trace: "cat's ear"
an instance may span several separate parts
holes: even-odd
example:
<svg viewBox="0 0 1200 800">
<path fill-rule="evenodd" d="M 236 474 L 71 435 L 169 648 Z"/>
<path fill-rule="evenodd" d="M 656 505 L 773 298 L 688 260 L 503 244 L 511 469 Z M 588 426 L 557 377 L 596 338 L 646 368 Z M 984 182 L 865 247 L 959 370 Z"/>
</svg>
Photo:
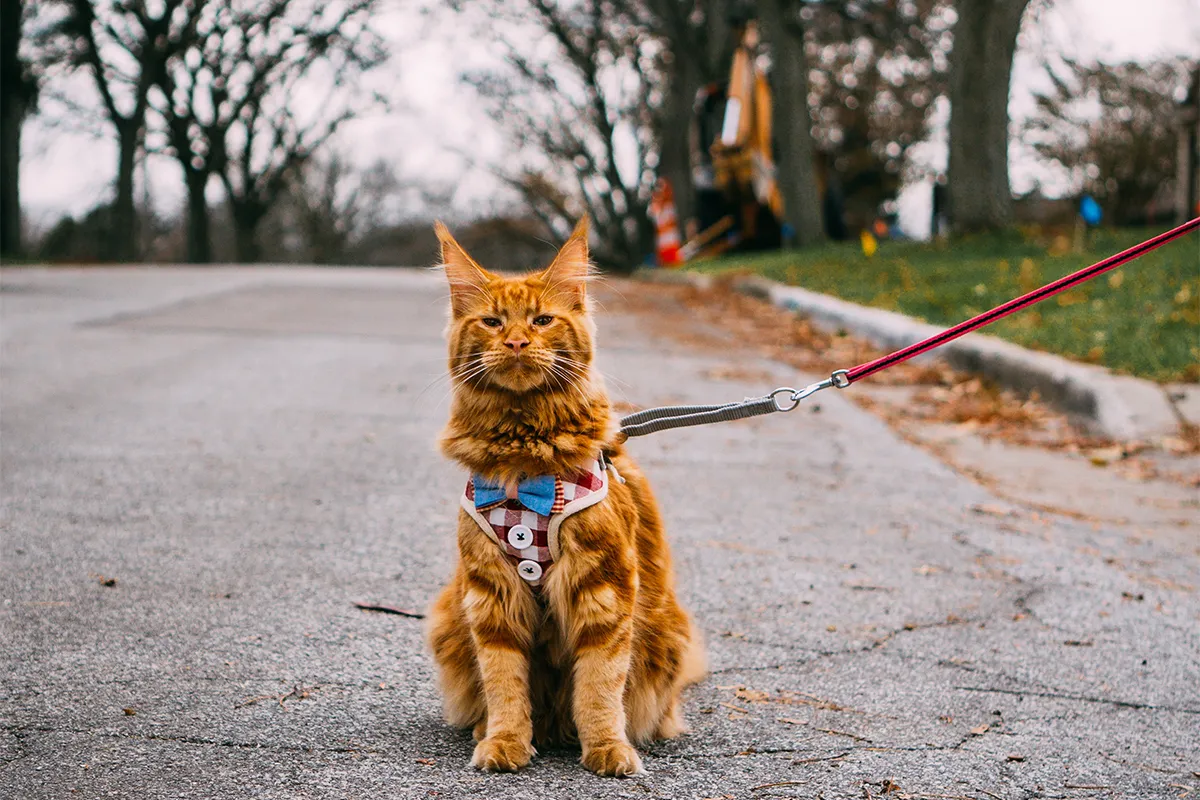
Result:
<svg viewBox="0 0 1200 800">
<path fill-rule="evenodd" d="M 442 264 L 449 283 L 452 314 L 456 318 L 464 315 L 475 301 L 487 294 L 487 284 L 495 277 L 476 263 L 456 241 L 442 222 L 436 221 L 434 227 L 435 233 L 440 242 Z"/>
<path fill-rule="evenodd" d="M 588 218 L 585 216 L 580 219 L 571 235 L 559 251 L 551 265 L 540 276 L 550 287 L 571 297 L 577 307 L 583 308 L 586 298 L 586 284 L 591 271 L 588 246 Z"/>
</svg>

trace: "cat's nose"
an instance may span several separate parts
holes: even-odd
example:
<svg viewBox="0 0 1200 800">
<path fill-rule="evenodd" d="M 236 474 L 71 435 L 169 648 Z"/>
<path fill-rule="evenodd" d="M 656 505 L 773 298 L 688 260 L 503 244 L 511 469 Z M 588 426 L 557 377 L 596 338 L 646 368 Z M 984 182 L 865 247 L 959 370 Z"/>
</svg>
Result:
<svg viewBox="0 0 1200 800">
<path fill-rule="evenodd" d="M 515 354 L 519 354 L 522 348 L 527 346 L 529 343 L 526 338 L 513 337 L 505 340 L 505 345 L 511 349 L 512 349 Z"/>
</svg>

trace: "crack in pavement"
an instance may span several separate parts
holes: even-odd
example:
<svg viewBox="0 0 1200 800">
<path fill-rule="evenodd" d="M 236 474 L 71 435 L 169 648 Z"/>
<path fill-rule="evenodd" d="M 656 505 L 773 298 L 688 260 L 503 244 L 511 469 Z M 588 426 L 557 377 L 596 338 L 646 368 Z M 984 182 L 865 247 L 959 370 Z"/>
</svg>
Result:
<svg viewBox="0 0 1200 800">
<path fill-rule="evenodd" d="M 647 755 L 656 758 L 680 760 L 684 761 L 756 757 L 762 755 L 803 754 L 826 758 L 831 757 L 842 757 L 861 752 L 948 752 L 961 750 L 966 743 L 978 736 L 967 734 L 953 744 L 891 745 L 873 744 L 869 746 L 859 746 L 838 748 L 831 750 L 825 750 L 810 748 L 749 748 L 736 752 L 699 752 L 657 753 L 652 750 L 647 750 Z"/>
<path fill-rule="evenodd" d="M 764 671 L 791 666 L 801 666 L 823 659 L 841 656 L 852 656 L 884 650 L 887 644 L 897 637 L 907 633 L 930 629 L 973 624 L 992 621 L 991 617 L 981 618 L 967 618 L 952 614 L 945 619 L 934 622 L 922 623 L 909 623 L 898 628 L 887 631 L 867 644 L 859 647 L 828 651 L 810 650 L 811 658 L 791 660 L 773 664 L 748 667 L 733 665 L 708 671 L 709 675 L 723 674 L 742 671 Z M 775 643 L 746 638 L 738 638 L 739 643 L 775 646 Z"/>
<path fill-rule="evenodd" d="M 156 741 L 217 747 L 225 747 L 239 749 L 305 753 L 381 753 L 380 749 L 365 747 L 330 747 L 299 745 L 285 745 L 238 741 L 231 739 L 214 739 L 192 736 L 176 736 L 160 734 L 123 734 L 67 728 L 57 728 L 49 726 L 0 726 L 0 730 L 5 730 L 23 740 L 27 733 L 71 734 L 98 738 L 137 741 Z M 20 758 L 28 757 L 27 753 Z"/>
<path fill-rule="evenodd" d="M 1026 690 L 1002 689 L 985 687 L 953 686 L 957 690 L 984 693 L 992 693 L 1022 696 L 1033 696 L 1109 705 L 1140 710 L 1153 710 L 1177 713 L 1200 715 L 1200 709 L 1184 708 L 1101 698 L 1096 698 L 1083 695 L 1054 692 L 1045 692 Z"/>
</svg>

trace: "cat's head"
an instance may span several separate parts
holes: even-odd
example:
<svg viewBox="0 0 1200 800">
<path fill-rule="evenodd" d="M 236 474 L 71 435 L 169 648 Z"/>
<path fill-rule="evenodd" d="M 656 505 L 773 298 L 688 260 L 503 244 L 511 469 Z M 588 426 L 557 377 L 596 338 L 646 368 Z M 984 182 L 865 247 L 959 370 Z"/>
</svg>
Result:
<svg viewBox="0 0 1200 800">
<path fill-rule="evenodd" d="M 456 385 L 505 390 L 511 392 L 575 392 L 588 375 L 593 357 L 593 323 L 589 312 L 586 285 L 590 271 L 585 217 L 545 270 L 521 276 L 506 276 L 490 273 L 473 260 L 439 221 L 434 228 L 441 243 L 443 265 L 450 287 L 451 318 L 448 333 L 451 374 Z"/>
</svg>

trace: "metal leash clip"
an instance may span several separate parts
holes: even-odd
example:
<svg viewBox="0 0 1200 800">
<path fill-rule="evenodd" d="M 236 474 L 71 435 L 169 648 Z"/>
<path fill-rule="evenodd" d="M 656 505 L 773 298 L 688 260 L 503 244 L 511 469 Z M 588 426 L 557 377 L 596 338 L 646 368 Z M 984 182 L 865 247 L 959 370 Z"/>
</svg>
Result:
<svg viewBox="0 0 1200 800">
<path fill-rule="evenodd" d="M 777 411 L 786 412 L 793 410 L 799 405 L 801 401 L 821 390 L 828 388 L 832 386 L 841 389 L 848 387 L 850 383 L 847 376 L 847 370 L 837 370 L 828 378 L 809 385 L 799 390 L 788 387 L 782 387 L 775 390 L 768 395 L 774 404 Z M 783 404 L 790 401 L 788 405 Z"/>
</svg>

